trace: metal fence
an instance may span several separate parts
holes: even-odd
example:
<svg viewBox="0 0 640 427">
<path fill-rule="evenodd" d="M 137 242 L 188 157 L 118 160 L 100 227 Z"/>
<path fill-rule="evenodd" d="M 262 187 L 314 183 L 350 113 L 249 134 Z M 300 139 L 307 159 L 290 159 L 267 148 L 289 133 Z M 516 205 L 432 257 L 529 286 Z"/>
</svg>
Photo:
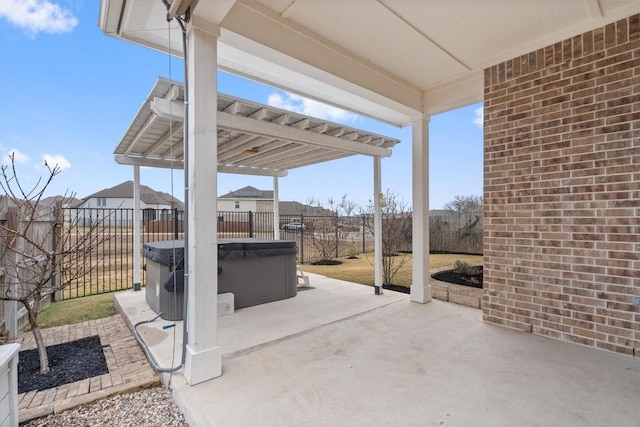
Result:
<svg viewBox="0 0 640 427">
<path fill-rule="evenodd" d="M 93 251 L 85 253 L 78 259 L 86 273 L 67 285 L 59 295 L 62 300 L 94 294 L 130 289 L 133 285 L 133 257 L 134 249 L 141 252 L 144 244 L 150 242 L 184 238 L 184 212 L 175 210 L 146 210 L 141 219 L 141 245 L 138 249 L 133 247 L 133 209 L 66 208 L 64 212 L 63 232 L 73 235 L 81 235 L 91 229 L 93 239 L 98 243 Z M 282 215 L 279 221 L 280 239 L 296 241 L 298 249 L 298 264 L 374 251 L 374 239 L 367 226 L 367 218 L 363 216 L 344 218 L 328 216 Z M 482 243 L 482 221 L 453 215 L 445 218 L 431 218 L 431 251 L 456 251 L 481 253 Z M 234 212 L 220 211 L 217 216 L 218 238 L 240 238 L 249 237 L 265 239 L 275 239 L 273 212 Z M 144 259 L 141 274 L 142 284 L 145 284 Z M 404 246 L 407 250 L 411 250 L 411 243 L 409 239 Z"/>
<path fill-rule="evenodd" d="M 86 274 L 80 274 L 78 278 L 65 286 L 59 294 L 59 299 L 69 299 L 83 296 L 129 289 L 133 287 L 133 250 L 142 251 L 143 245 L 149 242 L 184 238 L 184 213 L 180 211 L 146 211 L 141 220 L 141 247 L 133 248 L 133 209 L 65 208 L 63 233 L 79 236 L 90 231 L 97 244 L 95 250 L 81 254 L 77 261 Z M 351 254 L 372 251 L 374 244 L 373 235 L 363 231 L 363 218 L 352 218 L 347 221 L 338 221 L 338 217 L 326 216 L 281 215 L 280 220 L 280 239 L 296 241 L 298 248 L 298 263 L 304 263 Z M 273 212 L 225 212 L 217 214 L 218 238 L 238 238 L 249 237 L 265 239 L 275 239 Z M 145 284 L 144 259 L 140 274 L 141 280 Z M 299 229 L 286 226 L 293 223 L 302 224 Z"/>
</svg>

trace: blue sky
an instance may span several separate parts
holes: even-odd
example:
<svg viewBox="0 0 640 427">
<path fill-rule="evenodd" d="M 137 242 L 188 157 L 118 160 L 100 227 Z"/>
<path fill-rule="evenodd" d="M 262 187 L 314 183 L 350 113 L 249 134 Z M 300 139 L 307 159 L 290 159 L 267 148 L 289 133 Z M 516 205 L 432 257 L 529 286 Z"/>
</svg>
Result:
<svg viewBox="0 0 640 427">
<path fill-rule="evenodd" d="M 133 178 L 133 168 L 116 164 L 112 153 L 158 76 L 183 81 L 183 66 L 181 60 L 102 34 L 98 27 L 98 1 L 36 0 L 0 0 L 0 158 L 5 165 L 9 152 L 15 153 L 20 178 L 27 187 L 36 183 L 37 178 L 45 175 L 44 160 L 61 167 L 62 171 L 49 188 L 47 195 L 62 194 L 68 189 L 81 198 Z M 482 148 L 481 103 L 431 117 L 430 126 L 430 208 L 440 208 L 456 196 L 482 195 Z M 220 92 L 296 111 L 400 139 L 391 157 L 382 160 L 382 190 L 390 189 L 411 205 L 411 127 L 399 128 L 297 97 L 280 90 L 219 72 L 218 87 Z M 339 199 L 343 196 L 364 206 L 373 194 L 373 163 L 370 157 L 358 156 L 294 170 L 279 181 L 280 199 L 304 202 L 311 198 L 324 202 L 330 198 Z M 142 168 L 140 182 L 157 190 L 168 192 L 183 200 L 183 171 Z M 222 194 L 249 185 L 265 190 L 272 189 L 272 178 L 218 174 L 218 193 Z"/>
</svg>

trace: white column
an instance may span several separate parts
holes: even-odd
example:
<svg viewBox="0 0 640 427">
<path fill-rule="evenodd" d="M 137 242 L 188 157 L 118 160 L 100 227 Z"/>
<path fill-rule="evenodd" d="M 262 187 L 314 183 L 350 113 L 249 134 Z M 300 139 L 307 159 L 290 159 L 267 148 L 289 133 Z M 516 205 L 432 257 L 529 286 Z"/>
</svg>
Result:
<svg viewBox="0 0 640 427">
<path fill-rule="evenodd" d="M 424 303 L 431 301 L 432 297 L 429 270 L 429 160 L 428 153 L 429 149 L 428 130 L 429 117 L 425 115 L 423 119 L 412 122 L 412 192 L 413 196 L 412 229 L 412 246 L 413 260 L 412 283 L 410 290 L 410 299 L 415 302 Z"/>
<path fill-rule="evenodd" d="M 274 240 L 280 240 L 279 225 L 280 220 L 279 217 L 279 202 L 278 177 L 274 175 L 273 180 L 273 210 L 274 224 L 273 222 L 274 230 Z"/>
<path fill-rule="evenodd" d="M 383 283 L 383 258 L 382 235 L 382 220 L 381 203 L 382 199 L 381 180 L 381 156 L 373 156 L 374 164 L 374 276 L 375 294 L 378 295 L 383 293 L 382 287 Z"/>
<path fill-rule="evenodd" d="M 134 171 L 133 192 L 133 199 L 134 203 L 133 212 L 133 245 L 134 249 L 133 254 L 133 291 L 141 291 L 140 274 L 140 269 L 141 255 L 140 251 L 141 237 L 141 226 L 140 195 L 140 167 L 137 165 L 133 166 Z"/>
<path fill-rule="evenodd" d="M 188 311 L 187 316 L 188 340 L 184 374 L 189 384 L 194 385 L 221 375 L 221 351 L 218 345 L 217 295 L 218 291 L 217 261 L 217 131 L 217 41 L 219 34 L 219 27 L 193 16 L 187 30 L 188 44 L 188 122 L 187 126 L 188 142 L 188 157 L 185 161 L 188 168 L 188 278 Z"/>
</svg>

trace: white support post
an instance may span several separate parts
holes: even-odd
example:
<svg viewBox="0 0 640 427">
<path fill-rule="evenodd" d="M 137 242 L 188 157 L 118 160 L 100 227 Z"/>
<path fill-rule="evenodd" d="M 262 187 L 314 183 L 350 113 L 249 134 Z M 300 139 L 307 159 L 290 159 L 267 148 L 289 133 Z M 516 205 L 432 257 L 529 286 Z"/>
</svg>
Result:
<svg viewBox="0 0 640 427">
<path fill-rule="evenodd" d="M 428 153 L 429 147 L 428 130 L 429 116 L 412 122 L 412 177 L 413 192 L 412 235 L 412 247 L 413 259 L 412 282 L 410 290 L 410 297 L 411 301 L 422 303 L 430 302 L 432 298 L 429 270 L 429 158 Z"/>
<path fill-rule="evenodd" d="M 274 175 L 273 180 L 273 213 L 274 221 L 273 225 L 274 229 L 274 240 L 280 240 L 279 225 L 280 221 L 279 214 L 279 196 L 278 183 L 279 185 L 278 177 Z"/>
<path fill-rule="evenodd" d="M 133 291 L 141 291 L 141 285 L 140 275 L 141 255 L 140 249 L 141 239 L 141 228 L 140 183 L 140 167 L 136 165 L 132 167 L 134 172 L 133 195 L 134 204 L 133 211 L 133 245 L 134 249 L 133 254 Z"/>
<path fill-rule="evenodd" d="M 378 295 L 383 293 L 382 287 L 383 283 L 383 258 L 382 235 L 382 217 L 381 204 L 383 197 L 381 186 L 381 156 L 373 156 L 374 174 L 374 276 L 375 294 Z"/>
<path fill-rule="evenodd" d="M 217 217 L 217 117 L 217 42 L 219 35 L 219 27 L 203 20 L 194 15 L 187 29 L 188 45 L 188 121 L 187 125 L 188 143 L 188 157 L 185 161 L 188 168 L 188 238 L 187 283 L 188 301 L 187 314 L 188 340 L 184 374 L 189 384 L 194 385 L 222 375 L 222 363 L 221 350 L 218 344 L 218 327 L 217 304 L 218 282 L 217 268 L 218 264 L 217 221 L 211 221 Z"/>
</svg>

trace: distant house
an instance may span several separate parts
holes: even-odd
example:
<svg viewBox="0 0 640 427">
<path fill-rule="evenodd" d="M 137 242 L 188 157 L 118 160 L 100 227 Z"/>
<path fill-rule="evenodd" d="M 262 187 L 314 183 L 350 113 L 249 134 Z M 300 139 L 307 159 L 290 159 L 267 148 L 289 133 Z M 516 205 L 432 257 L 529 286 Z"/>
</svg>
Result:
<svg viewBox="0 0 640 427">
<path fill-rule="evenodd" d="M 98 210 L 104 211 L 120 209 L 134 209 L 133 189 L 134 185 L 133 181 L 129 180 L 113 187 L 101 190 L 82 199 L 81 203 L 77 207 L 79 210 L 79 216 L 83 218 L 96 218 Z M 161 192 L 144 185 L 140 185 L 140 208 L 142 212 L 142 219 L 146 221 L 158 219 L 163 220 L 171 220 L 173 217 L 173 210 L 176 209 L 180 212 L 184 212 L 184 203 L 167 193 Z M 109 223 L 130 223 L 133 219 L 129 217 L 122 219 L 117 215 L 112 214 Z"/>
<path fill-rule="evenodd" d="M 67 197 L 60 195 L 55 195 L 57 196 L 52 196 L 41 199 L 39 204 L 43 207 L 48 207 L 52 206 L 59 200 L 63 201 L 62 208 L 73 208 L 79 206 L 83 201 L 74 197 Z"/>
<path fill-rule="evenodd" d="M 251 186 L 247 186 L 225 194 L 218 197 L 217 206 L 219 212 L 273 212 L 274 195 L 272 190 L 260 190 Z M 314 216 L 322 216 L 335 215 L 328 209 L 304 204 L 294 201 L 279 201 L 279 212 L 281 216 L 297 215 Z"/>
</svg>

